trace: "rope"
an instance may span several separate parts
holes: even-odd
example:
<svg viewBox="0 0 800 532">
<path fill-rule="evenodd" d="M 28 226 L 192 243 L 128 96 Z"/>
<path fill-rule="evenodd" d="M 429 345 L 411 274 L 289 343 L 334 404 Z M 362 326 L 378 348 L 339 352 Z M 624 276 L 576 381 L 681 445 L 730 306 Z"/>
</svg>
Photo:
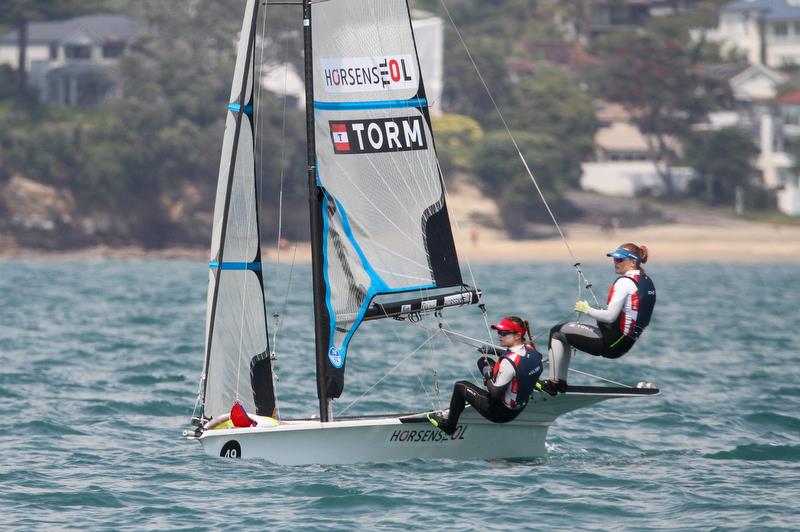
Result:
<svg viewBox="0 0 800 532">
<path fill-rule="evenodd" d="M 485 305 L 482 301 L 482 294 L 479 294 L 477 304 L 482 314 L 487 335 L 487 337 L 491 342 L 492 335 L 488 316 Z M 437 156 L 436 161 L 437 168 L 440 175 L 445 196 L 449 201 L 449 194 L 443 176 L 444 174 Z M 477 284 L 468 255 L 463 258 L 465 259 L 473 288 L 477 288 Z M 456 231 L 459 235 L 459 239 L 463 242 L 463 234 L 457 219 L 454 215 L 452 219 L 456 227 Z"/>
<path fill-rule="evenodd" d="M 577 370 L 572 368 L 568 368 L 569 371 L 593 378 L 620 386 L 628 388 L 633 388 L 633 386 L 628 385 L 595 375 Z"/>
<path fill-rule="evenodd" d="M 591 285 L 583 274 L 578 261 L 544 195 L 536 179 L 520 149 L 517 142 L 506 121 L 475 61 L 460 31 L 454 21 L 446 5 L 444 0 L 439 0 L 464 49 L 484 89 L 500 119 L 506 132 L 510 139 L 525 169 L 540 197 L 558 232 L 568 252 L 571 257 L 580 277 L 584 280 L 587 288 L 592 295 L 596 303 L 597 299 L 591 289 Z"/>
<path fill-rule="evenodd" d="M 407 360 L 421 349 L 432 339 L 439 334 L 438 331 L 429 336 L 426 340 L 393 367 L 356 399 L 346 406 L 338 415 L 339 416 L 343 415 L 346 411 L 363 398 L 395 370 Z"/>
</svg>

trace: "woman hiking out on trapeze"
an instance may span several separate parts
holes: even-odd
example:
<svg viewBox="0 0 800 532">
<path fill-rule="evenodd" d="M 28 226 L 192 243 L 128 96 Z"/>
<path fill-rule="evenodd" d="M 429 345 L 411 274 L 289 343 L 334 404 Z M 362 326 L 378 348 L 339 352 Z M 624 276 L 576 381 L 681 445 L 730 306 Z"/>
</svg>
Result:
<svg viewBox="0 0 800 532">
<path fill-rule="evenodd" d="M 572 347 L 589 354 L 609 358 L 618 358 L 630 350 L 650 321 L 656 301 L 656 290 L 652 281 L 647 275 L 641 265 L 647 262 L 649 252 L 645 246 L 626 243 L 606 255 L 614 260 L 614 271 L 618 276 L 609 290 L 606 309 L 594 309 L 584 300 L 576 301 L 575 311 L 589 315 L 597 321 L 597 325 L 573 322 L 558 324 L 551 329 L 549 340 L 550 379 L 538 383 L 537 388 L 551 395 L 567 391 L 567 374 L 570 363 Z"/>
</svg>

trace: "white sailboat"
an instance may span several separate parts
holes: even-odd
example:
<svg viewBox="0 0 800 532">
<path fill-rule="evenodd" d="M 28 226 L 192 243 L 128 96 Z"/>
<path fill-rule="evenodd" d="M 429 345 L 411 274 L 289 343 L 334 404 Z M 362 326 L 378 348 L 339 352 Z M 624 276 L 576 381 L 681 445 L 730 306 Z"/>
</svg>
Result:
<svg viewBox="0 0 800 532">
<path fill-rule="evenodd" d="M 535 392 L 524 412 L 510 424 L 492 424 L 467 407 L 452 438 L 429 424 L 425 412 L 333 418 L 331 404 L 343 391 L 348 345 L 362 321 L 386 318 L 421 317 L 447 308 L 479 303 L 481 291 L 464 283 L 456 255 L 408 7 L 406 0 L 303 0 L 308 151 L 317 389 L 321 413 L 313 419 L 285 419 L 277 412 L 264 297 L 254 159 L 253 101 L 256 24 L 260 0 L 248 0 L 239 44 L 221 158 L 211 248 L 206 327 L 206 349 L 198 401 L 200 412 L 193 420 L 197 428 L 184 434 L 199 441 L 210 456 L 264 459 L 280 464 L 328 464 L 395 461 L 416 458 L 480 459 L 536 457 L 544 455 L 547 431 L 559 415 L 612 398 L 658 394 L 655 388 L 570 387 L 569 392 L 552 397 Z M 229 411 L 238 402 L 251 414 L 246 427 L 234 426 Z"/>
</svg>

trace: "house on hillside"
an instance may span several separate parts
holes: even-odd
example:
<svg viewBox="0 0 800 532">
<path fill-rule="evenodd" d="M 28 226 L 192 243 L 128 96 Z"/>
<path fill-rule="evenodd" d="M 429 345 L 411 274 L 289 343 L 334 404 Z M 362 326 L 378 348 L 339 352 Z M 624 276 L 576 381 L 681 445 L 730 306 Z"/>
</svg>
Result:
<svg viewBox="0 0 800 532">
<path fill-rule="evenodd" d="M 800 2 L 793 0 L 736 0 L 723 6 L 720 11 L 717 28 L 707 34 L 708 38 L 720 42 L 724 51 L 740 50 L 746 57 L 750 64 L 761 64 L 776 68 L 787 65 L 800 65 Z"/>
<path fill-rule="evenodd" d="M 131 43 L 144 33 L 144 25 L 123 15 L 111 14 L 94 14 L 58 21 L 36 22 L 28 24 L 28 42 L 26 57 L 29 84 L 38 90 L 41 101 L 66 105 L 92 105 L 100 102 L 117 91 L 114 68 Z M 19 53 L 17 40 L 18 35 L 16 30 L 0 36 L 0 64 L 8 64 L 13 68 L 17 68 Z"/>
<path fill-rule="evenodd" d="M 694 9 L 698 2 L 694 0 L 604 0 L 583 2 L 586 18 L 591 27 L 590 33 L 594 34 L 616 30 L 621 28 L 643 26 L 650 17 L 657 17 L 682 13 Z"/>
<path fill-rule="evenodd" d="M 595 135 L 595 160 L 582 163 L 581 187 L 585 190 L 589 190 L 608 195 L 631 197 L 649 195 L 662 195 L 665 191 L 664 183 L 655 165 L 650 159 L 650 147 L 655 141 L 651 136 L 644 134 L 632 123 L 630 114 L 620 105 L 606 102 L 597 102 L 596 107 L 596 118 L 600 126 Z M 677 191 L 686 191 L 694 173 L 690 168 L 680 167 L 672 167 L 671 172 L 673 185 Z M 679 153 L 682 148 L 676 139 L 668 138 L 667 143 L 672 150 Z"/>
<path fill-rule="evenodd" d="M 795 216 L 800 215 L 800 194 L 797 188 L 797 176 L 792 173 L 793 160 L 785 151 L 785 139 L 800 136 L 800 91 L 790 93 L 778 98 L 776 96 L 781 86 L 792 82 L 789 76 L 763 65 L 728 64 L 707 66 L 703 70 L 703 74 L 727 82 L 734 97 L 734 109 L 709 113 L 706 121 L 692 127 L 697 131 L 717 131 L 724 128 L 735 127 L 748 133 L 759 148 L 759 156 L 755 166 L 760 170 L 764 187 L 777 191 L 778 207 L 784 213 Z"/>
</svg>

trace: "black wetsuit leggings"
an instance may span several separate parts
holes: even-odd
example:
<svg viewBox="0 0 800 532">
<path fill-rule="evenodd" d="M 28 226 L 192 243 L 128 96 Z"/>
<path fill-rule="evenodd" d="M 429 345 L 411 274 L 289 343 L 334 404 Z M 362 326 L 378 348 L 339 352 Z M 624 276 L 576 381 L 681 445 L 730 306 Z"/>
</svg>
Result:
<svg viewBox="0 0 800 532">
<path fill-rule="evenodd" d="M 492 400 L 487 390 L 483 389 L 468 381 L 457 381 L 454 386 L 453 394 L 451 398 L 448 423 L 455 427 L 461 414 L 465 407 L 465 403 L 472 405 L 482 416 L 491 421 L 498 423 L 503 423 L 511 421 L 517 417 L 521 410 L 511 410 L 501 403 Z"/>
<path fill-rule="evenodd" d="M 617 358 L 623 356 L 634 344 L 636 340 L 605 327 L 600 327 L 582 323 L 570 322 L 556 325 L 550 331 L 549 348 L 554 338 L 560 341 L 566 346 L 572 346 L 586 353 L 607 358 Z"/>
</svg>

